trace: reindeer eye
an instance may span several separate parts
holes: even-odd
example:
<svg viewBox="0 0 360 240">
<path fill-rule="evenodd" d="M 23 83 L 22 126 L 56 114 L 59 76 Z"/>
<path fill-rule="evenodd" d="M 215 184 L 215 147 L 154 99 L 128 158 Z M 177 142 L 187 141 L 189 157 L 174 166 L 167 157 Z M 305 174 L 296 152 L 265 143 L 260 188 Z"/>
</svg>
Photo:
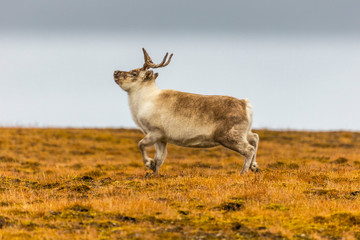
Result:
<svg viewBox="0 0 360 240">
<path fill-rule="evenodd" d="M 134 72 L 133 71 L 132 76 L 137 76 L 137 74 L 138 73 Z"/>
</svg>

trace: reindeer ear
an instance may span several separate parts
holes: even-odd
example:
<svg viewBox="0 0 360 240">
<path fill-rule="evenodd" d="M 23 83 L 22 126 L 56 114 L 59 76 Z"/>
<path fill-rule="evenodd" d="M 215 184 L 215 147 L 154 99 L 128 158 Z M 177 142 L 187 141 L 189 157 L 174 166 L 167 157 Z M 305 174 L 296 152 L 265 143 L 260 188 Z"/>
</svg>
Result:
<svg viewBox="0 0 360 240">
<path fill-rule="evenodd" d="M 144 79 L 145 81 L 150 80 L 152 79 L 154 74 L 153 75 L 153 71 L 147 71 L 145 74 L 145 78 Z"/>
</svg>

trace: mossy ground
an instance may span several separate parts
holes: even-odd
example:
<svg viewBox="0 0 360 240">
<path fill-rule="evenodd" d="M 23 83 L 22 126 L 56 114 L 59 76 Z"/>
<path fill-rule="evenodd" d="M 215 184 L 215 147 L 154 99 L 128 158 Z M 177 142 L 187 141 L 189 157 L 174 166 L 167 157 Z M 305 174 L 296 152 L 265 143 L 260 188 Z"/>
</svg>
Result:
<svg viewBox="0 0 360 240">
<path fill-rule="evenodd" d="M 146 173 L 136 143 L 143 137 L 139 131 L 122 129 L 54 129 L 0 128 L 0 239 L 360 239 L 360 133 L 348 132 L 302 132 L 258 130 L 260 141 L 258 153 L 258 162 L 263 171 L 256 174 L 239 175 L 243 159 L 236 153 L 221 147 L 206 149 L 193 149 L 168 146 L 169 155 L 161 169 L 159 177 L 146 178 Z"/>
</svg>

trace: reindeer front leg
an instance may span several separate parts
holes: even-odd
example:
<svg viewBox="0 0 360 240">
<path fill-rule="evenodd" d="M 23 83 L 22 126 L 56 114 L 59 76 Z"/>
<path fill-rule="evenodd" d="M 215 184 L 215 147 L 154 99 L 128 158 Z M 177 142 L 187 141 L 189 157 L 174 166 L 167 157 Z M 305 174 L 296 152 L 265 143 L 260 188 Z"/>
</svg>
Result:
<svg viewBox="0 0 360 240">
<path fill-rule="evenodd" d="M 149 147 L 153 145 L 157 142 L 162 138 L 162 134 L 161 134 L 157 132 L 149 132 L 139 143 L 138 145 L 141 152 L 142 153 L 143 161 L 146 167 L 155 172 L 156 172 L 156 165 L 153 159 L 149 157 L 148 156 L 146 152 L 146 147 Z"/>
<path fill-rule="evenodd" d="M 163 163 L 166 157 L 167 153 L 167 149 L 166 148 L 167 144 L 168 143 L 160 141 L 162 142 L 156 142 L 155 145 L 156 150 L 155 157 L 155 170 L 154 172 L 157 176 L 160 167 Z"/>
</svg>

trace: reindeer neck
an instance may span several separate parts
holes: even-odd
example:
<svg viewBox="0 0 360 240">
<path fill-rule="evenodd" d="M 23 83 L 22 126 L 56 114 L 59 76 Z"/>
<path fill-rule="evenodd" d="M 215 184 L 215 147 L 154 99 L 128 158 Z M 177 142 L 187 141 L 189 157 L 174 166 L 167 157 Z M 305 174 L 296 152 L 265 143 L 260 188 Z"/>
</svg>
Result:
<svg viewBox="0 0 360 240">
<path fill-rule="evenodd" d="M 129 98 L 130 104 L 137 102 L 149 101 L 148 100 L 152 98 L 150 97 L 156 95 L 161 91 L 156 85 L 154 81 L 148 83 L 146 83 L 133 90 L 128 92 L 128 96 Z"/>
</svg>

